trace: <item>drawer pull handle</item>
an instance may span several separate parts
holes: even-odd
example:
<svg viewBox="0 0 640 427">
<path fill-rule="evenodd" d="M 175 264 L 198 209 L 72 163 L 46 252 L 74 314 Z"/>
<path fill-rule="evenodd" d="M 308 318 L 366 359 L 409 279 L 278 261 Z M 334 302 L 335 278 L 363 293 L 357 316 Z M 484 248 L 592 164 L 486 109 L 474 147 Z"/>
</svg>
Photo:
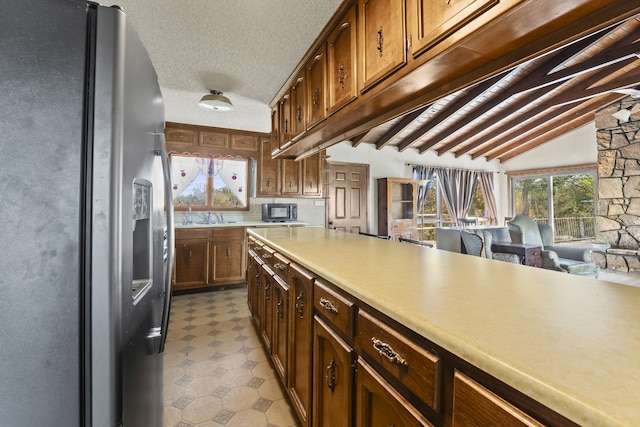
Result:
<svg viewBox="0 0 640 427">
<path fill-rule="evenodd" d="M 279 263 L 275 263 L 274 266 L 274 268 L 280 270 L 284 270 L 285 266 L 284 265 Z"/>
<path fill-rule="evenodd" d="M 304 318 L 304 294 L 302 290 L 299 295 L 296 298 L 296 308 L 298 312 L 299 318 L 302 319 Z"/>
<path fill-rule="evenodd" d="M 338 314 L 338 309 L 328 300 L 324 298 L 320 298 L 319 304 L 328 311 L 334 312 L 334 313 Z"/>
<path fill-rule="evenodd" d="M 262 258 L 266 259 L 271 258 L 271 255 L 267 253 L 266 253 L 262 255 Z"/>
<path fill-rule="evenodd" d="M 333 393 L 336 387 L 336 367 L 335 358 L 332 358 L 328 366 L 327 364 L 325 377 L 327 384 L 328 387 L 331 391 Z"/>
<path fill-rule="evenodd" d="M 281 321 L 284 320 L 284 304 L 282 299 L 279 299 L 277 303 L 277 311 L 278 317 Z"/>
<path fill-rule="evenodd" d="M 388 344 L 374 337 L 372 337 L 373 348 L 377 351 L 379 355 L 384 357 L 388 359 L 391 363 L 396 363 L 402 366 L 408 366 L 407 361 L 394 351 L 392 347 Z"/>
</svg>

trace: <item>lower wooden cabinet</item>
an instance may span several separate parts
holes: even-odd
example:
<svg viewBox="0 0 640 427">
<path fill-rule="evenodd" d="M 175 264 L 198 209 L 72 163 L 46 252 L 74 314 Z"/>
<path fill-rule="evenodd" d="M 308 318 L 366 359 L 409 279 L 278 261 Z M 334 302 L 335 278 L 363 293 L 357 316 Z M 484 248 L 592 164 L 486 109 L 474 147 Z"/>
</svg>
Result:
<svg viewBox="0 0 640 427">
<path fill-rule="evenodd" d="M 245 239 L 244 230 L 241 228 L 221 228 L 215 230 L 210 243 L 211 247 L 211 284 L 217 284 L 240 283 L 245 281 L 246 259 Z"/>
<path fill-rule="evenodd" d="M 576 426 L 569 421 L 455 356 L 366 304 L 277 251 L 250 238 L 247 264 L 248 304 L 269 356 L 288 395 L 302 427 L 347 426 L 367 427 L 410 426 L 466 427 L 503 426 Z M 184 249 L 191 247 L 191 262 L 195 261 L 193 249 L 204 250 L 199 241 L 190 241 Z"/>
<path fill-rule="evenodd" d="M 209 284 L 208 262 L 209 254 L 209 246 L 207 238 L 192 238 L 189 236 L 181 237 L 179 232 L 176 230 L 176 242 L 174 274 L 174 289 L 178 290 L 206 286 Z"/>
<path fill-rule="evenodd" d="M 180 290 L 204 287 L 225 285 L 246 282 L 246 227 L 210 227 L 208 228 L 176 228 L 176 253 L 173 284 L 175 290 Z"/>
<path fill-rule="evenodd" d="M 288 389 L 294 408 L 303 427 L 309 427 L 311 419 L 312 377 L 312 349 L 313 315 L 313 276 L 309 272 L 293 262 L 289 267 L 290 305 L 290 341 Z"/>
<path fill-rule="evenodd" d="M 328 426 L 335 427 L 347 427 L 353 425 L 353 397 L 354 375 L 353 370 L 354 350 L 341 338 L 322 320 L 317 315 L 314 319 L 313 377 L 314 385 L 313 423 L 314 427 Z"/>
<path fill-rule="evenodd" d="M 470 427 L 494 425 L 504 427 L 539 427 L 543 425 L 506 401 L 457 370 L 454 375 L 453 427 Z"/>
<path fill-rule="evenodd" d="M 272 357 L 276 370 L 285 385 L 287 381 L 288 363 L 288 347 L 289 341 L 288 337 L 289 327 L 289 313 L 288 309 L 289 303 L 289 286 L 278 276 L 274 274 L 272 284 L 272 313 L 273 317 L 272 324 L 273 331 L 272 332 Z"/>
<path fill-rule="evenodd" d="M 409 427 L 434 426 L 426 418 L 389 384 L 371 367 L 364 360 L 358 359 L 356 401 L 357 406 L 356 427 Z"/>
</svg>

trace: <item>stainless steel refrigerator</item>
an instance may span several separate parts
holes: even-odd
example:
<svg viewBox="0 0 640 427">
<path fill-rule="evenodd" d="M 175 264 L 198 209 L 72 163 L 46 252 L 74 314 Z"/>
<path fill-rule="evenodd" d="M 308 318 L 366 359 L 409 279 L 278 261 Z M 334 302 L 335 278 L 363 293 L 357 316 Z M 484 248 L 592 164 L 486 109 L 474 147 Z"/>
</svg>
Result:
<svg viewBox="0 0 640 427">
<path fill-rule="evenodd" d="M 1 0 L 0 5 L 0 259 L 0 424 L 4 426 L 162 426 L 162 351 L 168 323 L 173 233 L 168 166 L 163 144 L 164 108 L 156 73 L 146 51 L 122 10 L 76 0 Z"/>
</svg>

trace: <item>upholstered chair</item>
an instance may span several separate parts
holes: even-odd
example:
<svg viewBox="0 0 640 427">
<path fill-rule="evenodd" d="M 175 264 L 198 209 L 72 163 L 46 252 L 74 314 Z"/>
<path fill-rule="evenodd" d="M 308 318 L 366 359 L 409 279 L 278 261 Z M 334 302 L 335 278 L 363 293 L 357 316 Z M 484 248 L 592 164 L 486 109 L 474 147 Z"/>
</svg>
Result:
<svg viewBox="0 0 640 427">
<path fill-rule="evenodd" d="M 518 264 L 520 264 L 519 256 L 515 254 L 493 252 L 491 248 L 492 242 L 492 236 L 490 232 L 485 230 L 461 230 L 460 235 L 466 250 L 467 254 L 486 258 Z"/>
<path fill-rule="evenodd" d="M 591 253 L 589 249 L 554 245 L 553 236 L 553 230 L 550 225 L 534 221 L 526 215 L 519 214 L 507 223 L 512 242 L 538 245 L 542 247 L 541 255 L 543 268 L 580 275 L 597 278 L 599 270 L 597 266 L 591 261 Z"/>
</svg>

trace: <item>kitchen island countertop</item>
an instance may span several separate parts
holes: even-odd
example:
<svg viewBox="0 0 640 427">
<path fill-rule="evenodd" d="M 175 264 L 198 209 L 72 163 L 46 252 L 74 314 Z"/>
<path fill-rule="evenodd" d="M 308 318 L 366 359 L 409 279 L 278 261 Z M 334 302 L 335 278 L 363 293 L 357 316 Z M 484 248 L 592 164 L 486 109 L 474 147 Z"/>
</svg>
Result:
<svg viewBox="0 0 640 427">
<path fill-rule="evenodd" d="M 250 234 L 362 301 L 435 343 L 578 424 L 586 426 L 640 426 L 640 288 L 439 250 L 314 227 L 248 229 Z"/>
</svg>

